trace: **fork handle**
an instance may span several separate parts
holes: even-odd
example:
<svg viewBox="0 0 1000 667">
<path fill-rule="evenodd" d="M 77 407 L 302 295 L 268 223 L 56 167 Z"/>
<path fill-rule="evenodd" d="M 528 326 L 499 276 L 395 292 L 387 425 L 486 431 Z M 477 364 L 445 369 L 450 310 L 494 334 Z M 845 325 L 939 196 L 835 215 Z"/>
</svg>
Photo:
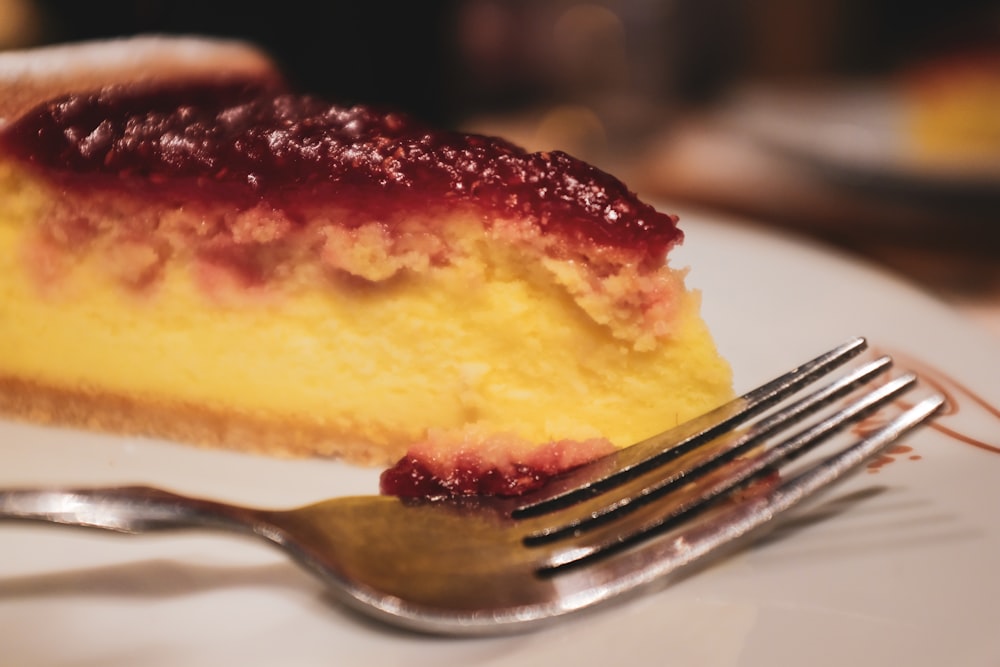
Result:
<svg viewBox="0 0 1000 667">
<path fill-rule="evenodd" d="M 199 527 L 208 527 L 252 534 L 258 511 L 249 508 L 181 495 L 149 486 L 125 486 L 76 489 L 0 489 L 0 520 L 31 520 L 103 529 L 125 533 L 140 533 L 157 530 Z"/>
</svg>

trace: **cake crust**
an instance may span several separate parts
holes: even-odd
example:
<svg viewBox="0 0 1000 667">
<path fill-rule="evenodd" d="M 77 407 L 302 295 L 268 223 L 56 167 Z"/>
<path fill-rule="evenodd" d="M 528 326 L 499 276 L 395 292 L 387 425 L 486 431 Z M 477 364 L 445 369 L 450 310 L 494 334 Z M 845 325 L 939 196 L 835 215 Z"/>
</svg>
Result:
<svg viewBox="0 0 1000 667">
<path fill-rule="evenodd" d="M 218 448 L 278 457 L 300 457 L 313 456 L 342 458 L 361 465 L 386 465 L 398 452 L 387 454 L 384 448 L 332 430 L 327 426 L 312 425 L 298 419 L 258 415 L 213 408 L 205 405 L 165 401 L 125 395 L 82 387 L 62 388 L 7 376 L 0 376 L 0 416 L 37 424 L 64 427 L 77 427 L 92 431 L 170 440 L 203 447 Z"/>
</svg>

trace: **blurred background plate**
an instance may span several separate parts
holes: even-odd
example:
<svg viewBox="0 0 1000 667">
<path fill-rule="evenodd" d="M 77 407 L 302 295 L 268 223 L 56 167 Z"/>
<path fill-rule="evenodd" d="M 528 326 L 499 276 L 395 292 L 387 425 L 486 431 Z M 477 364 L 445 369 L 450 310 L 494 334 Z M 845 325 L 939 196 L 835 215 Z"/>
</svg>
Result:
<svg viewBox="0 0 1000 667">
<path fill-rule="evenodd" d="M 941 154 L 925 154 L 917 147 L 907 102 L 899 89 L 890 82 L 840 85 L 832 82 L 820 88 L 758 88 L 741 91 L 721 111 L 723 121 L 737 132 L 744 133 L 764 147 L 778 152 L 820 172 L 828 178 L 860 187 L 895 190 L 923 201 L 931 192 L 939 197 L 983 198 L 979 205 L 1000 204 L 1000 144 L 995 152 Z"/>
</svg>

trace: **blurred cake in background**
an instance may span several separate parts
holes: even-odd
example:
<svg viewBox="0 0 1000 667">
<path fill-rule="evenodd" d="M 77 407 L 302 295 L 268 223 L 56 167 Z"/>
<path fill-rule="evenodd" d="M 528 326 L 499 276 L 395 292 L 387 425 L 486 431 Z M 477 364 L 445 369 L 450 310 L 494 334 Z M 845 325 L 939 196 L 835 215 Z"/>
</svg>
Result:
<svg viewBox="0 0 1000 667">
<path fill-rule="evenodd" d="M 916 160 L 942 164 L 995 166 L 1000 172 L 1000 48 L 978 48 L 953 52 L 923 60 L 907 68 L 902 75 L 902 96 L 907 131 L 912 138 Z"/>
</svg>

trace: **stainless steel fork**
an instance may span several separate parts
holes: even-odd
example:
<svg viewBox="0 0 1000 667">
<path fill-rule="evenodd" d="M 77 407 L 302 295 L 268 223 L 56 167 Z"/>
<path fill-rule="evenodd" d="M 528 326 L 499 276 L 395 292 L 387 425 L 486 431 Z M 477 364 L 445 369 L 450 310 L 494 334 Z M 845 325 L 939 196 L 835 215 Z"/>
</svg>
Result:
<svg viewBox="0 0 1000 667">
<path fill-rule="evenodd" d="M 482 498 L 410 501 L 384 496 L 338 498 L 295 509 L 256 509 L 178 495 L 150 487 L 71 489 L 24 489 L 0 491 L 0 519 L 28 519 L 135 533 L 164 529 L 203 527 L 254 534 L 276 545 L 331 586 L 345 603 L 394 624 L 434 633 L 491 634 L 528 628 L 660 584 L 759 532 L 781 514 L 855 470 L 902 435 L 930 418 L 944 404 L 940 396 L 929 396 L 904 409 L 896 399 L 916 384 L 912 373 L 889 378 L 889 357 L 860 364 L 817 389 L 804 390 L 865 350 L 866 341 L 856 338 L 695 420 L 564 474 L 536 493 L 514 499 Z M 849 429 L 892 402 L 895 415 L 881 427 L 859 436 Z M 824 442 L 833 452 L 823 456 L 814 451 Z"/>
</svg>

